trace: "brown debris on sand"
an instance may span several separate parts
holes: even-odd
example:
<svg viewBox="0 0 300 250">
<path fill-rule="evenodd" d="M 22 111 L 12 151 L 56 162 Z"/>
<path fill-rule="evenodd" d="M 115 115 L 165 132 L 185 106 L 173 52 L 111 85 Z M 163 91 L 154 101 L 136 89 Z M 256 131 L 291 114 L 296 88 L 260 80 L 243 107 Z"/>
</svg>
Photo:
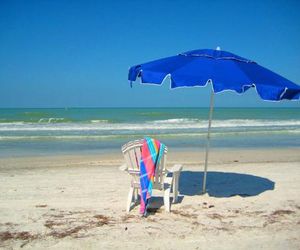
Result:
<svg viewBox="0 0 300 250">
<path fill-rule="evenodd" d="M 194 219 L 197 218 L 197 214 L 185 212 L 186 211 L 176 210 L 172 210 L 172 214 L 173 213 L 177 215 L 179 215 L 186 218 L 190 218 Z"/>
<path fill-rule="evenodd" d="M 121 221 L 124 222 L 128 222 L 129 221 L 137 218 L 137 216 L 130 214 L 125 214 L 125 215 L 121 217 Z"/>
<path fill-rule="evenodd" d="M 68 236 L 74 236 L 72 237 L 76 236 L 74 234 L 78 233 L 79 231 L 87 229 L 86 225 L 81 225 L 83 226 L 77 226 L 73 228 L 67 229 L 68 230 L 57 231 L 55 230 L 51 232 L 47 235 L 52 236 L 55 238 L 64 238 Z"/>
<path fill-rule="evenodd" d="M 96 216 L 92 216 L 97 219 L 97 224 L 96 222 L 97 226 L 109 225 L 108 224 L 112 222 L 111 218 L 108 217 L 103 215 L 94 215 Z"/>
<path fill-rule="evenodd" d="M 216 219 L 221 220 L 224 218 L 222 215 L 215 213 L 211 214 L 207 214 L 207 218 L 208 217 L 212 219 Z"/>
<path fill-rule="evenodd" d="M 44 225 L 46 227 L 50 229 L 51 229 L 55 226 L 60 226 L 64 224 L 61 222 L 56 222 L 52 220 L 47 220 Z"/>
<path fill-rule="evenodd" d="M 41 205 L 37 205 L 34 207 L 39 208 L 44 208 L 48 206 L 45 204 L 39 204 Z"/>
<path fill-rule="evenodd" d="M 278 216 L 285 215 L 294 214 L 295 212 L 296 211 L 288 210 L 278 210 L 274 211 L 271 215 L 272 216 Z"/>
<path fill-rule="evenodd" d="M 38 236 L 31 234 L 31 233 L 27 231 L 17 232 L 3 231 L 5 232 L 0 232 L 0 241 L 4 241 L 13 239 L 14 240 L 31 240 L 36 238 Z"/>
<path fill-rule="evenodd" d="M 43 225 L 51 231 L 46 235 L 56 238 L 64 238 L 68 236 L 74 237 L 75 238 L 88 236 L 85 233 L 89 230 L 106 225 L 113 224 L 115 220 L 111 217 L 100 214 L 95 214 L 93 215 L 91 211 L 59 211 L 55 213 L 46 214 L 44 215 L 47 219 Z"/>
<path fill-rule="evenodd" d="M 295 211 L 290 210 L 278 209 L 280 210 L 276 210 L 270 214 L 265 216 L 267 219 L 265 223 L 264 222 L 263 227 L 265 227 L 271 224 L 278 223 L 280 223 L 282 219 L 285 215 L 290 215 L 295 214 Z"/>
</svg>

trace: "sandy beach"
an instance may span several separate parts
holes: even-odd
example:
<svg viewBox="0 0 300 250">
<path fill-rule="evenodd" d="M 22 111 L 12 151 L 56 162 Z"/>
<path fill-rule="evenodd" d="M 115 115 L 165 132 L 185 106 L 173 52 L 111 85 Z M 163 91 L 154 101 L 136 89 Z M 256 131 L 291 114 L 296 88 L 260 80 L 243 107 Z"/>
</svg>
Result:
<svg viewBox="0 0 300 250">
<path fill-rule="evenodd" d="M 125 208 L 130 177 L 117 169 L 123 162 L 121 153 L 97 155 L 76 155 L 4 158 L 0 159 L 0 247 L 4 249 L 169 249 L 230 249 L 234 247 L 240 249 L 300 249 L 300 149 L 295 149 L 257 150 L 213 150 L 210 159 L 208 182 L 208 194 L 200 195 L 201 189 L 204 152 L 186 151 L 169 151 L 168 164 L 182 163 L 184 167 L 180 181 L 180 198 L 178 203 L 171 206 L 171 213 L 165 213 L 160 193 L 154 193 L 151 203 L 151 210 L 148 218 L 140 218 L 137 205 L 127 215 Z"/>
<path fill-rule="evenodd" d="M 73 250 L 156 250 L 300 250 L 300 59 L 299 55 L 300 33 L 300 1 L 165 1 L 2 1 L 0 8 L 0 250 L 30 249 Z M 154 190 L 148 204 L 140 206 L 140 200 L 135 202 L 128 213 L 130 199 L 140 186 L 144 195 L 152 187 L 166 190 Z M 122 147 L 128 161 L 146 164 L 136 171 L 136 181 L 125 171 Z M 157 142 L 144 144 L 141 151 L 131 151 L 131 142 L 139 139 L 149 143 L 148 137 L 160 141 L 167 149 Z M 153 169 L 162 158 L 163 171 L 170 177 L 173 169 L 174 178 L 161 178 L 160 171 L 152 178 Z M 176 187 L 175 195 L 169 192 L 172 186 Z M 207 190 L 202 190 L 204 177 Z M 205 149 L 210 149 L 208 159 Z M 147 213 L 141 215 L 145 207 Z"/>
</svg>

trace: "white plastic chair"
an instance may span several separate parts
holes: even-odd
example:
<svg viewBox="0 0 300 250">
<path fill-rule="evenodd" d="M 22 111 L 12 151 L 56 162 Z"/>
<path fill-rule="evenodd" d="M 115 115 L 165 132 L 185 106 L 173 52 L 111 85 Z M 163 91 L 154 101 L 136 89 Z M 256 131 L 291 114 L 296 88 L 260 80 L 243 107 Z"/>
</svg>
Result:
<svg viewBox="0 0 300 250">
<path fill-rule="evenodd" d="M 140 140 L 131 141 L 122 146 L 122 150 L 126 163 L 120 167 L 120 170 L 128 172 L 132 178 L 131 179 L 130 189 L 128 195 L 126 210 L 128 212 L 130 211 L 132 203 L 137 201 L 140 188 L 140 162 L 142 145 L 144 140 L 140 138 Z M 176 164 L 170 169 L 166 170 L 166 162 L 167 148 L 166 146 L 160 161 L 156 167 L 155 176 L 154 178 L 153 189 L 161 190 L 163 192 L 165 211 L 170 212 L 170 196 L 171 190 L 173 193 L 173 203 L 177 202 L 178 198 L 178 185 L 180 173 L 182 169 L 182 165 Z"/>
</svg>

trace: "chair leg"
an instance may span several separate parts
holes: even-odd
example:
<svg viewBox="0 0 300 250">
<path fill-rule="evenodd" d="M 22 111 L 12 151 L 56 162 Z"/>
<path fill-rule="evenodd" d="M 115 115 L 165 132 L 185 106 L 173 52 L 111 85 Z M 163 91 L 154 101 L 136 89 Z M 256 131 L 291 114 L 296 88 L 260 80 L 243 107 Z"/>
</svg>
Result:
<svg viewBox="0 0 300 250">
<path fill-rule="evenodd" d="M 134 201 L 137 201 L 138 199 L 138 195 L 139 191 L 138 188 L 135 188 L 134 191 Z"/>
<path fill-rule="evenodd" d="M 173 188 L 173 203 L 176 203 L 178 200 L 178 189 L 179 177 L 179 173 L 174 173 Z"/>
<path fill-rule="evenodd" d="M 129 212 L 131 207 L 132 198 L 133 198 L 134 187 L 131 186 L 128 194 L 128 198 L 127 203 L 126 212 Z"/>
<path fill-rule="evenodd" d="M 164 192 L 164 202 L 165 210 L 166 212 L 170 212 L 170 196 L 171 186 L 169 186 Z"/>
</svg>

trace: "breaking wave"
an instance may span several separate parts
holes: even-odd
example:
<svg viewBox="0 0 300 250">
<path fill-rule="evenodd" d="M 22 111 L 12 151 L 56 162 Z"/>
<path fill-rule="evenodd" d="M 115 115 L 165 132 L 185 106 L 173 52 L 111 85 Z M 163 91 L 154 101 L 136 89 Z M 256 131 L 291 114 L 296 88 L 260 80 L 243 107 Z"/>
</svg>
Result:
<svg viewBox="0 0 300 250">
<path fill-rule="evenodd" d="M 9 123 L 0 123 L 0 132 L 3 131 L 109 131 L 132 130 L 136 131 L 149 130 L 181 130 L 185 131 L 190 129 L 199 130 L 207 129 L 207 120 L 188 119 L 184 118 L 180 119 L 173 119 L 161 120 L 137 123 L 113 123 L 106 120 L 92 120 L 88 123 L 61 122 L 63 118 L 50 118 L 47 120 L 42 120 L 38 123 L 13 122 Z M 300 128 L 300 120 L 261 120 L 239 119 L 233 119 L 229 120 L 212 120 L 212 128 L 219 129 L 223 128 L 236 130 L 243 129 L 258 129 L 267 130 L 275 128 L 289 129 L 294 128 Z"/>
</svg>

